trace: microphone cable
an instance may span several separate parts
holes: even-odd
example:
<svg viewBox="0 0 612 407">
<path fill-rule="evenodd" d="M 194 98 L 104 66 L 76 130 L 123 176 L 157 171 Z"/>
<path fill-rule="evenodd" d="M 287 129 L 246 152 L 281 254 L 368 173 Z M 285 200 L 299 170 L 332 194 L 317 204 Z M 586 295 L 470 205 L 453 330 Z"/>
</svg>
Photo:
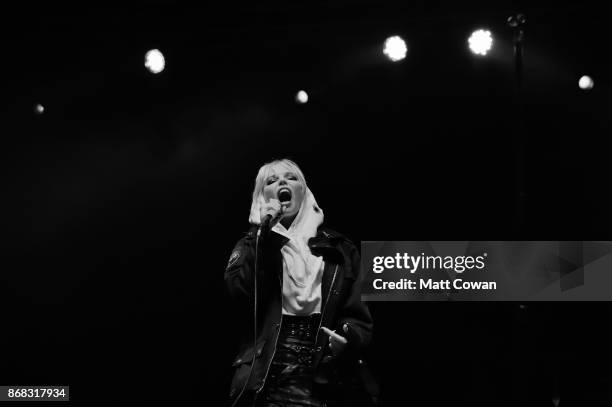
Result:
<svg viewBox="0 0 612 407">
<path fill-rule="evenodd" d="M 261 233 L 263 226 L 259 226 L 256 237 L 254 266 L 253 287 L 253 307 L 254 311 L 253 316 L 253 352 L 249 374 L 239 394 L 230 407 L 235 407 L 242 396 L 248 385 L 250 379 L 252 375 L 256 357 L 257 355 L 257 285 L 257 279 L 259 264 L 259 260 L 258 260 L 260 248 L 259 247 Z"/>
</svg>

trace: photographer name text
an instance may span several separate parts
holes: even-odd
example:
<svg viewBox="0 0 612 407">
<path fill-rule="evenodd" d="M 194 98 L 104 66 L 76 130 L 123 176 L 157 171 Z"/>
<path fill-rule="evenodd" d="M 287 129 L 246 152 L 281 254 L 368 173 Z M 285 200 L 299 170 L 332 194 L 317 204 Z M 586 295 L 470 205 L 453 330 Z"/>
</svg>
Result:
<svg viewBox="0 0 612 407">
<path fill-rule="evenodd" d="M 435 291 L 458 290 L 497 290 L 497 281 L 466 281 L 469 279 L 455 277 L 446 279 L 417 277 L 414 273 L 427 271 L 434 272 L 444 272 L 448 275 L 454 274 L 458 276 L 467 271 L 474 273 L 483 272 L 486 266 L 487 253 L 477 256 L 429 256 L 424 254 L 413 256 L 406 253 L 396 253 L 395 256 L 377 256 L 373 258 L 372 267 L 373 273 L 378 274 L 392 270 L 395 278 L 386 281 L 382 278 L 376 278 L 372 281 L 372 285 L 375 290 L 431 290 Z M 398 278 L 397 272 L 409 273 L 409 278 Z"/>
</svg>

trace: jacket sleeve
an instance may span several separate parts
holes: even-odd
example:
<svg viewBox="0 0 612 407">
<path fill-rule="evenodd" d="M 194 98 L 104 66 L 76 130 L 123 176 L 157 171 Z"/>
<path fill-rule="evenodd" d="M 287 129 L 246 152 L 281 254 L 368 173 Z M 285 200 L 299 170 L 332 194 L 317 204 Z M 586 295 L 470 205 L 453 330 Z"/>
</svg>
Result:
<svg viewBox="0 0 612 407">
<path fill-rule="evenodd" d="M 240 240 L 235 246 L 230 255 L 224 274 L 224 278 L 226 286 L 232 299 L 240 302 L 247 301 L 253 297 L 253 278 L 255 258 L 255 238 L 251 237 L 247 235 Z"/>
<path fill-rule="evenodd" d="M 373 322 L 370 312 L 366 304 L 361 301 L 361 290 L 363 279 L 360 257 L 356 247 L 351 242 L 349 250 L 350 263 L 353 271 L 356 277 L 350 288 L 346 302 L 341 306 L 338 321 L 337 332 L 346 337 L 348 341 L 347 347 L 343 353 L 347 357 L 355 356 L 363 349 L 368 346 L 372 338 Z M 348 330 L 346 333 L 343 328 L 346 323 Z"/>
</svg>

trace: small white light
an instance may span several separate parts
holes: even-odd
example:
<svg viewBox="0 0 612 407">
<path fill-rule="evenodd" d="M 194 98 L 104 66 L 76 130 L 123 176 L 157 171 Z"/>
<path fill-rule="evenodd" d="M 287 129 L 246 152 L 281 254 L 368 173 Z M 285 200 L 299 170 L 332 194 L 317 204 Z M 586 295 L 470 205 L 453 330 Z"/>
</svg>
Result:
<svg viewBox="0 0 612 407">
<path fill-rule="evenodd" d="M 38 114 L 43 114 L 45 110 L 44 106 L 40 104 L 36 104 L 34 108 L 35 113 Z"/>
<path fill-rule="evenodd" d="M 304 104 L 308 102 L 308 94 L 303 90 L 299 90 L 296 95 L 296 99 L 297 103 Z"/>
<path fill-rule="evenodd" d="M 391 61 L 396 62 L 401 60 L 405 58 L 407 53 L 407 47 L 405 41 L 399 36 L 391 36 L 385 40 L 383 52 Z"/>
<path fill-rule="evenodd" d="M 584 75 L 579 80 L 579 87 L 584 90 L 589 90 L 593 88 L 594 84 L 594 82 L 590 76 Z"/>
<path fill-rule="evenodd" d="M 492 40 L 491 32 L 487 30 L 480 29 L 472 33 L 468 40 L 470 50 L 474 53 L 478 55 L 486 55 L 488 51 L 492 48 L 493 38 Z"/>
<path fill-rule="evenodd" d="M 145 55 L 145 66 L 150 72 L 155 74 L 159 73 L 163 71 L 165 67 L 165 59 L 162 53 L 157 49 L 153 49 L 148 51 Z"/>
</svg>

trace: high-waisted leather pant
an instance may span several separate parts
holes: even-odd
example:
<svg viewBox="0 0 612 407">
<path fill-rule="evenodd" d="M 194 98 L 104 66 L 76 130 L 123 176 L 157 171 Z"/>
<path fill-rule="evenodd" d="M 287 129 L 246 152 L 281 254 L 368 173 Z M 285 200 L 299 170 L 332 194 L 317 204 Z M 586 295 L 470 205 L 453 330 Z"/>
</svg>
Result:
<svg viewBox="0 0 612 407">
<path fill-rule="evenodd" d="M 313 361 L 316 332 L 318 328 L 321 314 L 315 314 L 308 316 L 299 316 L 283 315 L 278 341 L 265 386 L 256 403 L 257 407 L 325 407 L 326 404 L 314 387 L 314 370 L 312 365 Z"/>
</svg>

